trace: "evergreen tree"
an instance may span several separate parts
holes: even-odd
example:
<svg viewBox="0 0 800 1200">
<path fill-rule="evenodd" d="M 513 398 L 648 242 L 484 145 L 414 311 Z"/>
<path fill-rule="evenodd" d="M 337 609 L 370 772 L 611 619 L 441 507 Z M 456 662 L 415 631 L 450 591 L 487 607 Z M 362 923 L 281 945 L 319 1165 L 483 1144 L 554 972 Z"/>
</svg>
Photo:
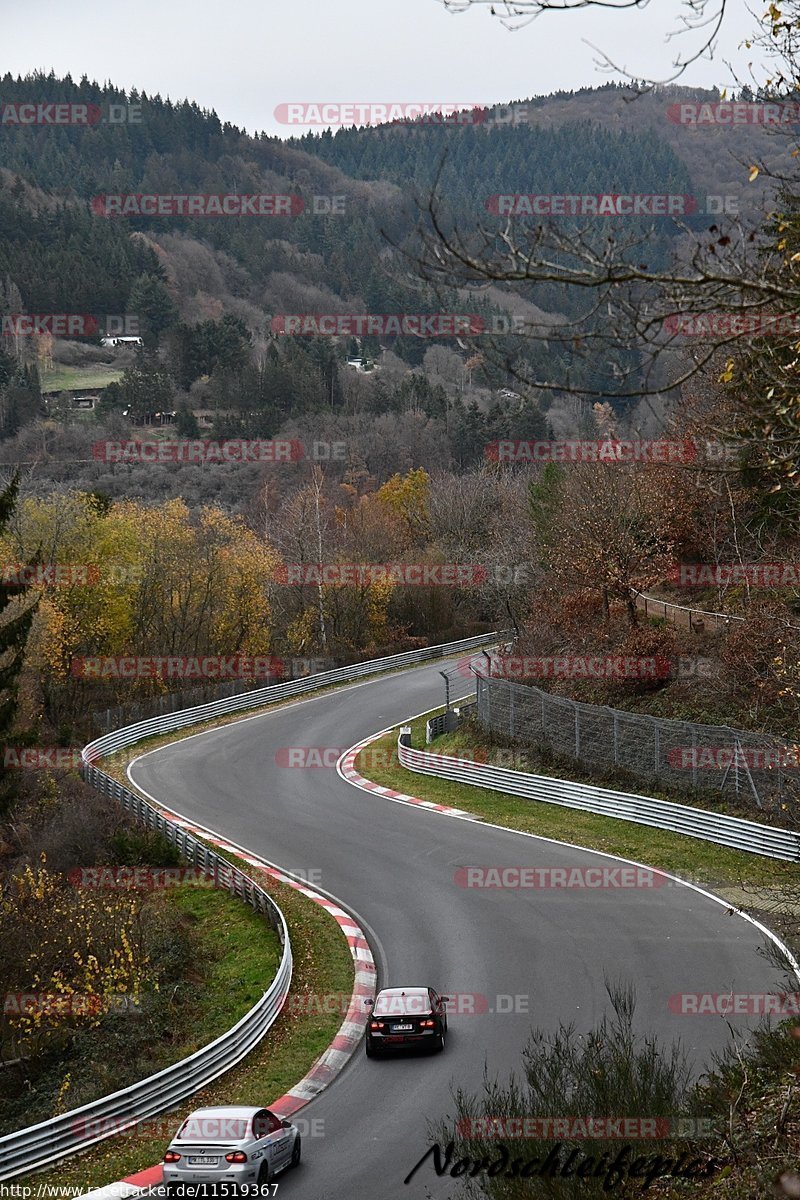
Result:
<svg viewBox="0 0 800 1200">
<path fill-rule="evenodd" d="M 180 437 L 190 439 L 197 439 L 200 435 L 200 431 L 199 424 L 195 415 L 187 404 L 180 404 L 177 410 L 176 419 L 176 431 Z"/>
<path fill-rule="evenodd" d="M 141 335 L 147 342 L 156 343 L 162 334 L 177 322 L 178 312 L 175 304 L 162 281 L 150 275 L 141 275 L 136 279 L 131 290 L 128 302 L 128 311 L 139 318 Z"/>
</svg>

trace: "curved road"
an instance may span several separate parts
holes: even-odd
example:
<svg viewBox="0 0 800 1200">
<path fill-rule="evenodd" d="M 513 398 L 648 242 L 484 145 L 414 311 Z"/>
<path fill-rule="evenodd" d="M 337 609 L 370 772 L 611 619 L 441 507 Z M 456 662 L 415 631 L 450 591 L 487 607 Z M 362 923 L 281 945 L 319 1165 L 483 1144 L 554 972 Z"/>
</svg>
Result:
<svg viewBox="0 0 800 1200">
<path fill-rule="evenodd" d="M 136 760 L 130 776 L 162 803 L 289 870 L 319 871 L 319 884 L 357 914 L 372 943 L 381 986 L 423 982 L 447 994 L 466 993 L 486 997 L 487 1012 L 452 1016 L 445 1054 L 373 1061 L 358 1051 L 335 1083 L 301 1111 L 304 1118 L 323 1119 L 324 1137 L 305 1139 L 303 1167 L 280 1177 L 280 1195 L 295 1200 L 345 1200 L 351 1196 L 416 1200 L 453 1195 L 461 1186 L 424 1166 L 405 1187 L 402 1181 L 430 1145 L 429 1123 L 453 1112 L 452 1085 L 479 1090 L 485 1064 L 503 1077 L 521 1065 L 520 1052 L 532 1023 L 553 1029 L 561 1022 L 575 1022 L 579 1030 L 592 1026 L 607 1008 L 603 977 L 624 978 L 637 984 L 639 1028 L 682 1040 L 701 1066 L 727 1040 L 726 1022 L 717 1016 L 677 1016 L 668 1009 L 668 996 L 681 992 L 764 992 L 779 981 L 756 952 L 764 939 L 757 929 L 689 888 L 582 890 L 485 890 L 461 888 L 453 879 L 457 868 L 468 865 L 544 867 L 614 865 L 594 854 L 395 803 L 351 786 L 330 769 L 290 769 L 275 762 L 281 747 L 347 747 L 374 732 L 441 703 L 442 683 L 437 664 L 350 686 L 163 747 Z"/>
</svg>

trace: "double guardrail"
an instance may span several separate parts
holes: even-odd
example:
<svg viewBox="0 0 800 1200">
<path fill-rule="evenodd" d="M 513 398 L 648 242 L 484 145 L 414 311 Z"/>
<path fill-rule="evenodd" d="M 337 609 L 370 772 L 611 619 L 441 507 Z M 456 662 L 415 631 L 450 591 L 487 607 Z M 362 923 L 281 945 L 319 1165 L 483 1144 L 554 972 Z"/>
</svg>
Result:
<svg viewBox="0 0 800 1200">
<path fill-rule="evenodd" d="M 292 975 L 292 951 L 284 916 L 267 892 L 245 874 L 144 799 L 92 764 L 98 759 L 140 741 L 232 713 L 262 706 L 328 686 L 439 658 L 496 642 L 498 634 L 492 633 L 339 668 L 324 673 L 258 689 L 199 706 L 154 717 L 103 735 L 83 748 L 83 776 L 89 784 L 118 803 L 139 822 L 167 838 L 190 864 L 198 867 L 265 916 L 278 935 L 284 950 L 276 976 L 262 997 L 234 1027 L 187 1058 L 122 1090 L 50 1119 L 0 1138 L 0 1182 L 26 1174 L 86 1149 L 157 1114 L 167 1112 L 238 1063 L 257 1044 L 277 1018 L 288 993 Z"/>
<path fill-rule="evenodd" d="M 786 861 L 800 862 L 800 834 L 727 815 L 642 796 L 570 781 L 525 773 L 413 748 L 410 744 L 410 727 L 405 727 L 398 738 L 398 758 L 401 765 L 413 772 L 509 794 L 530 800 L 553 804 L 621 819 L 681 834 L 748 852 Z"/>
</svg>

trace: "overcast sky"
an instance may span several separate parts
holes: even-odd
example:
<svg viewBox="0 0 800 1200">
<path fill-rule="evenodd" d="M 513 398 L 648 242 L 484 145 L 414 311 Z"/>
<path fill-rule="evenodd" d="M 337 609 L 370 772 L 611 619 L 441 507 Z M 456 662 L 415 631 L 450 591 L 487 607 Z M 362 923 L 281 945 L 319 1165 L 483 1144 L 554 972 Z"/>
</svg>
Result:
<svg viewBox="0 0 800 1200">
<path fill-rule="evenodd" d="M 698 34 L 683 35 L 667 44 L 664 36 L 678 25 L 679 0 L 653 0 L 648 8 L 630 11 L 586 10 L 568 14 L 548 13 L 518 32 L 508 32 L 484 5 L 454 16 L 437 0 L 201 0 L 140 0 L 112 5 L 106 0 L 38 0 L 34 8 L 0 0 L 2 73 L 25 74 L 38 69 L 106 81 L 177 99 L 188 97 L 241 127 L 284 135 L 299 132 L 275 121 L 276 106 L 290 102 L 336 101 L 487 104 L 604 82 L 609 76 L 597 70 L 594 44 L 637 77 L 666 78 L 676 53 L 686 55 L 699 45 Z M 680 82 L 697 86 L 731 86 L 726 62 L 735 62 L 740 78 L 747 80 L 751 52 L 738 48 L 756 24 L 741 0 L 731 4 L 715 56 L 694 64 Z"/>
</svg>

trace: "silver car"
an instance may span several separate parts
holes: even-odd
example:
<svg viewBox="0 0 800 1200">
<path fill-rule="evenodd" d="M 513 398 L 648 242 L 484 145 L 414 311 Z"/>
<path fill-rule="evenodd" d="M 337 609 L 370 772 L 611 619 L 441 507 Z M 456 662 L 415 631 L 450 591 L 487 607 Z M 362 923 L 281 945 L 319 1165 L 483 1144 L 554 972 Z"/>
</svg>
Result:
<svg viewBox="0 0 800 1200">
<path fill-rule="evenodd" d="M 192 1195 L 197 1191 L 219 1199 L 234 1195 L 240 1190 L 255 1196 L 258 1187 L 266 1184 L 287 1167 L 299 1165 L 301 1154 L 301 1140 L 298 1128 L 265 1108 L 230 1106 L 196 1110 L 183 1123 L 170 1144 L 163 1161 L 163 1174 L 166 1196 L 180 1198 Z"/>
</svg>

